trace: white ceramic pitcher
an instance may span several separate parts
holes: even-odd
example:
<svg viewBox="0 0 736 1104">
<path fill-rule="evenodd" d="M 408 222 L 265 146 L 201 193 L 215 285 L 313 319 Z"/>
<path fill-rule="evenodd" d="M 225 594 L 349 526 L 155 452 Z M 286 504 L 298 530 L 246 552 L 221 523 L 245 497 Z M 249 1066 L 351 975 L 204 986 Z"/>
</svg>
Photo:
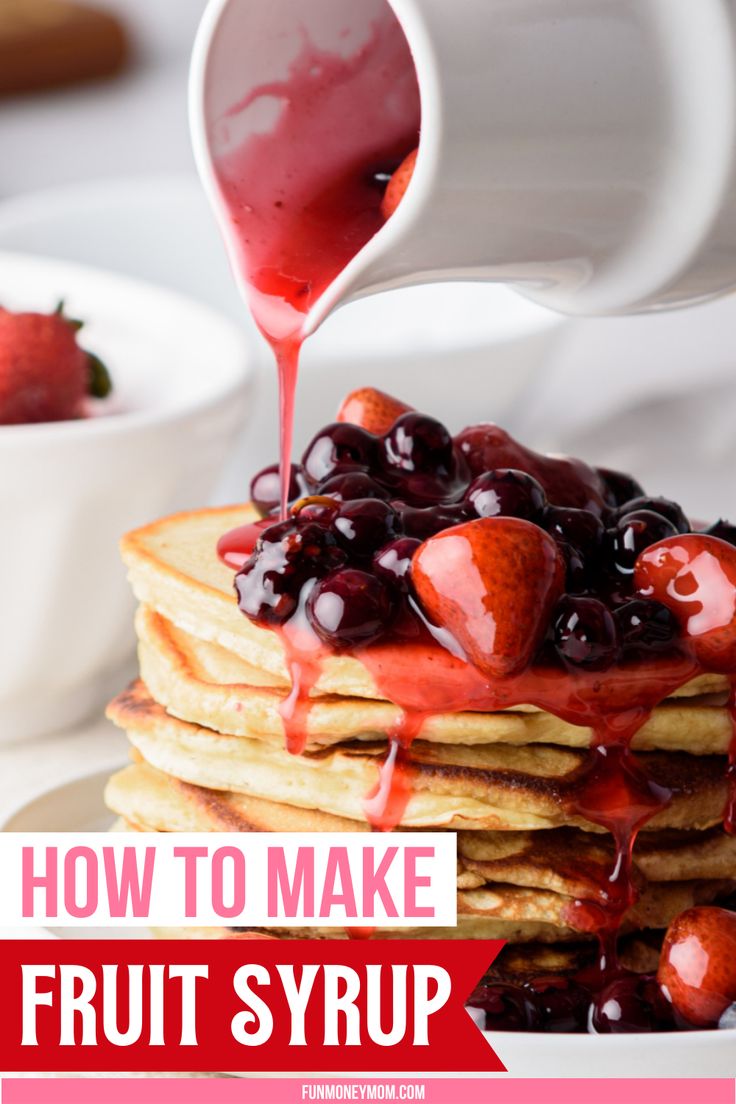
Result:
<svg viewBox="0 0 736 1104">
<path fill-rule="evenodd" d="M 678 305 L 718 295 L 736 286 L 736 0 L 267 0 L 209 0 L 194 50 L 191 81 L 191 122 L 198 167 L 228 236 L 211 163 L 217 123 L 224 110 L 272 75 L 282 74 L 296 37 L 307 34 L 324 43 L 333 32 L 363 31 L 392 8 L 409 43 L 420 91 L 422 119 L 418 159 L 410 186 L 397 211 L 330 285 L 312 309 L 305 328 L 308 333 L 340 302 L 387 288 L 439 280 L 464 279 L 504 281 L 546 306 L 571 314 L 630 312 Z"/>
</svg>

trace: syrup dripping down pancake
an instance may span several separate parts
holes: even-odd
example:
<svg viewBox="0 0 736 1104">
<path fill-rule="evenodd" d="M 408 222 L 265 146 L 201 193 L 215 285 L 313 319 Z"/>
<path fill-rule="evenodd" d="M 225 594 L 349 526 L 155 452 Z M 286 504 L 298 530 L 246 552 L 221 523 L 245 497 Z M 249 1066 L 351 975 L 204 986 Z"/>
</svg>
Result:
<svg viewBox="0 0 736 1104">
<path fill-rule="evenodd" d="M 186 782 L 212 789 L 241 792 L 272 801 L 314 809 L 355 820 L 364 820 L 363 798 L 377 783 L 377 770 L 384 757 L 385 744 L 357 741 L 292 757 L 284 748 L 248 738 L 225 736 L 169 716 L 139 681 L 112 702 L 107 714 L 121 728 L 149 764 Z M 509 830 L 532 830 L 570 826 L 601 832 L 600 827 L 570 812 L 575 790 L 589 757 L 585 752 L 548 745 L 519 747 L 505 745 L 453 746 L 415 741 L 406 761 L 413 788 L 401 824 L 411 828 L 432 827 Z M 726 796 L 725 761 L 720 757 L 646 752 L 639 757 L 649 779 L 672 793 L 672 800 L 649 821 L 649 828 L 704 829 L 721 822 Z"/>
<path fill-rule="evenodd" d="M 256 519 L 258 515 L 251 507 L 239 506 L 195 511 L 174 515 L 132 532 L 123 538 L 121 548 L 134 592 L 140 601 L 198 640 L 216 644 L 258 670 L 274 675 L 288 685 L 290 681 L 284 648 L 278 634 L 255 625 L 241 613 L 234 598 L 232 569 L 220 562 L 215 551 L 218 539 L 226 531 Z M 324 657 L 314 690 L 321 694 L 384 700 L 372 673 L 361 659 L 347 654 L 329 654 Z M 728 682 L 723 676 L 704 675 L 677 691 L 686 695 L 728 692 Z"/>
<path fill-rule="evenodd" d="M 181 781 L 139 761 L 116 773 L 107 784 L 106 801 L 110 809 L 141 830 L 172 832 L 292 831 L 301 833 L 322 832 L 366 831 L 365 823 L 235 793 L 210 790 Z M 458 889 L 474 889 L 493 883 L 548 890 L 570 897 L 592 898 L 601 893 L 609 873 L 612 851 L 605 838 L 574 829 L 563 828 L 536 832 L 458 832 Z M 649 883 L 736 879 L 736 840 L 717 828 L 702 832 L 649 831 L 641 834 L 635 857 L 634 878 L 638 889 Z"/>
<path fill-rule="evenodd" d="M 285 736 L 279 708 L 290 691 L 286 680 L 254 667 L 220 646 L 194 637 L 144 605 L 136 615 L 141 676 L 154 698 L 176 717 L 229 735 L 246 736 L 283 744 Z M 422 739 L 441 743 L 470 745 L 487 743 L 524 744 L 548 743 L 569 747 L 588 747 L 593 739 L 591 729 L 570 724 L 544 711 L 520 709 L 494 713 L 466 712 L 429 716 L 422 729 Z M 696 754 L 727 754 L 732 736 L 732 721 L 724 704 L 713 704 L 714 695 L 673 699 L 658 707 L 634 738 L 632 747 L 639 750 L 687 751 Z M 400 721 L 400 710 L 388 702 L 331 695 L 314 698 L 306 720 L 309 748 L 331 745 L 353 739 L 375 739 L 394 729 Z"/>
</svg>

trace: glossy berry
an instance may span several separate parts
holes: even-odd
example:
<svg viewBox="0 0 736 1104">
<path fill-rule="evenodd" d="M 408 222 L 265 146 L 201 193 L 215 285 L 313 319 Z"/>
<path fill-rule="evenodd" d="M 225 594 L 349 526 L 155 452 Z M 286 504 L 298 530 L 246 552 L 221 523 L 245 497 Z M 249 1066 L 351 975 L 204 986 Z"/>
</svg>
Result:
<svg viewBox="0 0 736 1104">
<path fill-rule="evenodd" d="M 687 1023 L 701 1028 L 716 1027 L 736 999 L 736 913 L 715 906 L 700 906 L 686 910 L 672 921 L 665 936 L 657 975 L 660 985 L 665 988 L 675 1010 Z"/>
<path fill-rule="evenodd" d="M 240 609 L 255 621 L 270 625 L 282 624 L 289 619 L 297 608 L 302 587 L 308 579 L 324 574 L 345 561 L 345 554 L 337 545 L 335 539 L 323 526 L 313 523 L 300 524 L 295 518 L 270 526 L 260 537 L 253 553 L 236 576 L 234 582 Z"/>
<path fill-rule="evenodd" d="M 706 529 L 705 533 L 723 540 L 736 547 L 736 526 L 725 520 L 720 519 Z"/>
<path fill-rule="evenodd" d="M 333 521 L 332 526 L 338 543 L 353 556 L 368 556 L 398 535 L 399 518 L 394 509 L 387 503 L 376 499 L 364 498 L 343 503 Z"/>
<path fill-rule="evenodd" d="M 481 517 L 507 516 L 535 521 L 541 516 L 546 504 L 546 496 L 538 481 L 526 473 L 513 469 L 497 469 L 478 476 L 471 484 L 466 493 L 464 501 L 472 511 L 472 516 Z"/>
<path fill-rule="evenodd" d="M 384 464 L 389 472 L 418 473 L 430 472 L 434 475 L 451 472 L 453 464 L 453 442 L 449 433 L 441 423 L 423 414 L 411 412 L 401 415 L 385 436 L 383 444 Z"/>
<path fill-rule="evenodd" d="M 646 659 L 655 654 L 667 652 L 675 643 L 679 636 L 679 627 L 676 617 L 665 605 L 653 600 L 635 599 L 618 607 L 614 612 L 614 617 L 618 625 L 625 657 L 632 659 Z"/>
<path fill-rule="evenodd" d="M 592 1032 L 603 1034 L 650 1032 L 670 1029 L 675 1025 L 666 1000 L 655 980 L 646 976 L 631 976 L 620 978 L 608 984 L 594 999 L 591 1009 L 589 1025 Z"/>
<path fill-rule="evenodd" d="M 589 991 L 569 978 L 550 975 L 531 980 L 526 984 L 535 997 L 536 1008 L 541 1021 L 541 1030 L 553 1033 L 570 1033 L 584 1031 L 587 1026 L 591 997 Z"/>
<path fill-rule="evenodd" d="M 554 620 L 554 642 L 558 654 L 569 664 L 589 670 L 603 670 L 611 666 L 617 659 L 619 650 L 619 636 L 617 624 L 610 610 L 596 598 L 565 595 L 557 605 Z"/>
<path fill-rule="evenodd" d="M 359 471 L 353 471 L 335 475 L 318 485 L 318 490 L 320 494 L 333 497 L 340 501 L 349 501 L 357 499 L 370 498 L 386 500 L 390 495 L 367 473 Z"/>
<path fill-rule="evenodd" d="M 602 480 L 606 493 L 608 504 L 613 507 L 619 507 L 633 499 L 643 497 L 645 492 L 639 483 L 631 475 L 612 469 L 599 468 L 595 469 Z"/>
<path fill-rule="evenodd" d="M 558 542 L 570 545 L 587 558 L 591 558 L 597 554 L 603 538 L 604 528 L 600 518 L 590 511 L 570 508 L 548 507 L 544 514 L 542 525 Z"/>
<path fill-rule="evenodd" d="M 329 575 L 317 583 L 307 599 L 307 612 L 311 625 L 322 641 L 337 650 L 370 643 L 383 633 L 392 619 L 394 608 L 390 592 L 380 579 L 366 572 L 352 568 L 345 568 Z"/>
<path fill-rule="evenodd" d="M 485 1013 L 485 1029 L 491 1031 L 525 1031 L 538 1029 L 540 1025 L 540 1017 L 537 1010 L 535 994 L 527 988 L 509 983 L 500 982 L 478 987 L 471 996 L 469 1003 L 472 1007 L 481 1008 Z"/>
<path fill-rule="evenodd" d="M 280 483 L 280 469 L 278 464 L 273 464 L 261 470 L 252 480 L 250 486 L 250 499 L 258 511 L 264 516 L 277 509 L 280 503 L 281 488 Z M 288 498 L 290 502 L 300 497 L 303 493 L 308 493 L 306 485 L 297 466 L 292 464 L 290 470 L 290 476 Z"/>
<path fill-rule="evenodd" d="M 692 530 L 688 519 L 678 504 L 668 499 L 661 497 L 638 496 L 624 503 L 619 509 L 617 514 L 619 518 L 636 511 L 650 511 L 667 519 L 674 527 L 677 533 L 687 533 Z"/>
<path fill-rule="evenodd" d="M 423 508 L 405 507 L 400 510 L 401 528 L 406 535 L 423 541 L 445 530 L 468 520 L 468 511 L 464 504 L 457 504 Z"/>
<path fill-rule="evenodd" d="M 315 436 L 303 455 L 302 466 L 309 481 L 316 485 L 339 473 L 350 471 L 366 471 L 375 465 L 378 445 L 378 439 L 364 429 L 348 423 L 333 423 L 322 430 Z"/>
<path fill-rule="evenodd" d="M 662 540 L 678 535 L 674 524 L 662 515 L 646 509 L 640 509 L 622 515 L 614 527 L 606 532 L 605 540 L 608 556 L 612 567 L 621 575 L 632 576 L 637 558 L 645 549 Z"/>
<path fill-rule="evenodd" d="M 421 541 L 415 538 L 407 537 L 402 537 L 391 542 L 377 551 L 373 559 L 373 569 L 376 576 L 391 585 L 402 586 L 407 578 L 413 556 L 421 545 Z"/>
</svg>

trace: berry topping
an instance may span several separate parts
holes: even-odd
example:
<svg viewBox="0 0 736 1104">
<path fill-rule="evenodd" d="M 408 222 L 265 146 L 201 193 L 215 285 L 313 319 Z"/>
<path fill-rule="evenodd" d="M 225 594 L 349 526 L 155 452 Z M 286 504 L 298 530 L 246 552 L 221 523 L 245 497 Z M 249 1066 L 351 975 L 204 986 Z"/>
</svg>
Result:
<svg viewBox="0 0 736 1104">
<path fill-rule="evenodd" d="M 319 484 L 318 489 L 320 494 L 333 497 L 340 501 L 348 501 L 365 498 L 386 499 L 390 496 L 377 482 L 364 472 L 354 471 L 340 475 L 336 475 Z"/>
<path fill-rule="evenodd" d="M 603 482 L 606 501 L 611 507 L 619 507 L 633 499 L 638 498 L 644 495 L 644 491 L 641 486 L 631 475 L 614 470 L 602 468 L 595 468 L 597 473 Z"/>
<path fill-rule="evenodd" d="M 471 483 L 465 496 L 465 501 L 472 510 L 474 516 L 481 517 L 507 516 L 527 519 L 533 521 L 538 520 L 546 504 L 546 495 L 537 480 L 523 472 L 512 469 L 498 469 L 479 476 Z"/>
<path fill-rule="evenodd" d="M 691 641 L 699 662 L 712 671 L 732 672 L 736 667 L 736 549 L 718 538 L 701 534 L 685 534 L 664 540 L 643 552 L 636 563 L 634 577 L 639 596 L 658 600 L 674 614 L 685 637 Z"/>
<path fill-rule="evenodd" d="M 283 624 L 296 611 L 302 586 L 307 580 L 324 574 L 345 561 L 345 554 L 337 545 L 334 535 L 317 523 L 295 518 L 272 525 L 263 531 L 252 554 L 235 577 L 235 587 L 241 610 L 253 619 L 269 625 Z"/>
<path fill-rule="evenodd" d="M 469 512 L 463 503 L 445 506 L 441 505 L 423 508 L 403 507 L 400 512 L 402 529 L 406 535 L 421 540 L 425 540 L 444 530 L 460 524 L 469 519 Z"/>
<path fill-rule="evenodd" d="M 84 401 L 87 396 L 106 397 L 111 391 L 110 377 L 100 360 L 80 347 L 77 342 L 77 335 L 83 323 L 65 317 L 61 303 L 54 314 L 16 313 L 0 308 L 0 425 L 48 422 L 80 418 L 84 413 Z"/>
<path fill-rule="evenodd" d="M 402 537 L 386 545 L 375 554 L 373 561 L 373 569 L 376 575 L 384 581 L 392 585 L 401 585 L 408 581 L 408 574 L 414 554 L 421 545 L 421 540 L 409 537 Z"/>
<path fill-rule="evenodd" d="M 476 476 L 498 468 L 512 468 L 526 472 L 538 481 L 552 504 L 593 510 L 599 514 L 604 506 L 604 485 L 599 475 L 585 463 L 574 458 L 545 456 L 525 448 L 498 426 L 489 423 L 472 426 L 462 431 L 455 439 L 456 446 L 468 465 L 471 475 Z"/>
<path fill-rule="evenodd" d="M 613 613 L 618 626 L 625 658 L 637 660 L 645 660 L 655 654 L 667 652 L 676 642 L 679 632 L 678 622 L 673 613 L 664 604 L 651 600 L 635 599 L 618 607 Z"/>
<path fill-rule="evenodd" d="M 386 220 L 394 213 L 405 193 L 413 174 L 418 151 L 417 148 L 409 153 L 392 175 L 389 181 L 380 206 L 381 213 Z"/>
<path fill-rule="evenodd" d="M 400 416 L 386 434 L 383 445 L 384 462 L 390 474 L 405 473 L 431 473 L 435 475 L 449 475 L 454 462 L 452 437 L 443 425 L 431 417 L 414 412 L 410 412 Z"/>
<path fill-rule="evenodd" d="M 250 486 L 250 497 L 253 504 L 263 516 L 268 515 L 278 508 L 280 501 L 280 470 L 278 464 L 273 464 L 261 470 L 252 480 Z M 307 492 L 306 485 L 297 466 L 292 464 L 290 470 L 290 476 L 288 496 L 290 502 Z"/>
<path fill-rule="evenodd" d="M 366 387 L 351 392 L 342 403 L 337 414 L 337 422 L 354 424 L 373 434 L 380 435 L 385 434 L 402 414 L 409 412 L 412 408 L 399 400 L 377 389 Z"/>
<path fill-rule="evenodd" d="M 450 632 L 473 665 L 489 677 L 504 677 L 517 674 L 527 666 L 545 634 L 550 614 L 562 591 L 564 576 L 564 565 L 554 540 L 534 524 L 521 519 L 495 517 L 471 521 L 433 536 L 417 551 L 412 561 L 411 577 L 422 607 L 430 619 Z"/>
<path fill-rule="evenodd" d="M 589 1025 L 591 1032 L 603 1034 L 650 1032 L 670 1029 L 673 1025 L 673 1019 L 665 997 L 654 979 L 647 976 L 640 977 L 632 975 L 616 979 L 603 988 L 595 997 L 591 1008 Z"/>
<path fill-rule="evenodd" d="M 485 1012 L 485 1029 L 491 1031 L 524 1031 L 540 1029 L 541 1020 L 537 1007 L 536 997 L 532 990 L 514 984 L 502 982 L 478 987 L 471 996 L 469 1004 Z"/>
<path fill-rule="evenodd" d="M 316 485 L 334 475 L 346 472 L 362 471 L 366 472 L 375 465 L 377 454 L 377 438 L 373 435 L 360 427 L 345 423 L 332 423 L 317 434 L 307 448 L 302 459 L 302 466 L 308 480 Z"/>
<path fill-rule="evenodd" d="M 584 558 L 591 558 L 597 555 L 603 538 L 604 528 L 600 518 L 590 511 L 572 508 L 548 507 L 543 518 L 543 527 L 559 542 L 575 548 Z"/>
<path fill-rule="evenodd" d="M 557 652 L 568 664 L 590 670 L 603 670 L 611 666 L 618 657 L 620 643 L 617 623 L 609 609 L 596 598 L 565 595 L 556 608 L 554 623 L 554 641 Z"/>
<path fill-rule="evenodd" d="M 541 1022 L 540 1026 L 542 1030 L 553 1033 L 568 1033 L 584 1031 L 587 1025 L 591 998 L 589 991 L 570 978 L 551 975 L 531 980 L 526 985 L 535 996 L 536 1010 Z"/>
<path fill-rule="evenodd" d="M 635 564 L 641 552 L 655 543 L 676 535 L 677 531 L 674 525 L 663 516 L 650 510 L 640 509 L 622 515 L 615 527 L 606 531 L 605 540 L 607 552 L 613 569 L 620 574 L 626 576 L 633 575 Z"/>
<path fill-rule="evenodd" d="M 315 631 L 322 641 L 337 650 L 368 643 L 382 634 L 395 611 L 390 591 L 377 576 L 356 569 L 346 568 L 334 572 L 316 584 L 307 601 L 307 614 Z"/>
<path fill-rule="evenodd" d="M 736 546 L 736 526 L 720 518 L 719 520 L 706 529 L 705 533 L 723 540 L 732 545 Z"/>
<path fill-rule="evenodd" d="M 719 907 L 703 906 L 690 909 L 681 914 L 671 923 L 664 940 L 657 977 L 677 1013 L 687 1022 L 698 1027 L 717 1027 L 736 999 L 736 913 Z"/>
<path fill-rule="evenodd" d="M 398 516 L 390 505 L 380 500 L 366 498 L 347 502 L 342 505 L 333 520 L 332 526 L 339 544 L 355 556 L 370 556 L 378 548 L 384 545 L 398 534 Z"/>
<path fill-rule="evenodd" d="M 622 517 L 627 514 L 643 511 L 652 512 L 668 520 L 674 527 L 676 531 L 683 534 L 691 531 L 691 525 L 681 508 L 677 503 L 662 497 L 654 497 L 640 496 L 623 503 L 618 511 L 618 517 Z"/>
</svg>

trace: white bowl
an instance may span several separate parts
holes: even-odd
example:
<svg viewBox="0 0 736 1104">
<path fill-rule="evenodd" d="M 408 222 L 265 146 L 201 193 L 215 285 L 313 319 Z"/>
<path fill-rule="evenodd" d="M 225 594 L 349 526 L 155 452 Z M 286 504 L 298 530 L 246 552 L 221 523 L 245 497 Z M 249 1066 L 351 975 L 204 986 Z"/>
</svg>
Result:
<svg viewBox="0 0 736 1104">
<path fill-rule="evenodd" d="M 165 513 L 205 503 L 222 463 L 245 418 L 252 381 L 248 341 L 234 325 L 200 304 L 156 287 L 94 269 L 18 254 L 0 254 L 0 303 L 12 309 L 50 310 L 63 297 L 70 315 L 86 320 L 81 341 L 108 363 L 116 389 L 106 414 L 79 421 L 0 427 L 0 516 L 3 528 L 0 556 L 0 711 L 3 737 L 11 739 L 69 726 L 101 703 L 132 650 L 132 602 L 116 546 L 123 531 Z"/>
</svg>

